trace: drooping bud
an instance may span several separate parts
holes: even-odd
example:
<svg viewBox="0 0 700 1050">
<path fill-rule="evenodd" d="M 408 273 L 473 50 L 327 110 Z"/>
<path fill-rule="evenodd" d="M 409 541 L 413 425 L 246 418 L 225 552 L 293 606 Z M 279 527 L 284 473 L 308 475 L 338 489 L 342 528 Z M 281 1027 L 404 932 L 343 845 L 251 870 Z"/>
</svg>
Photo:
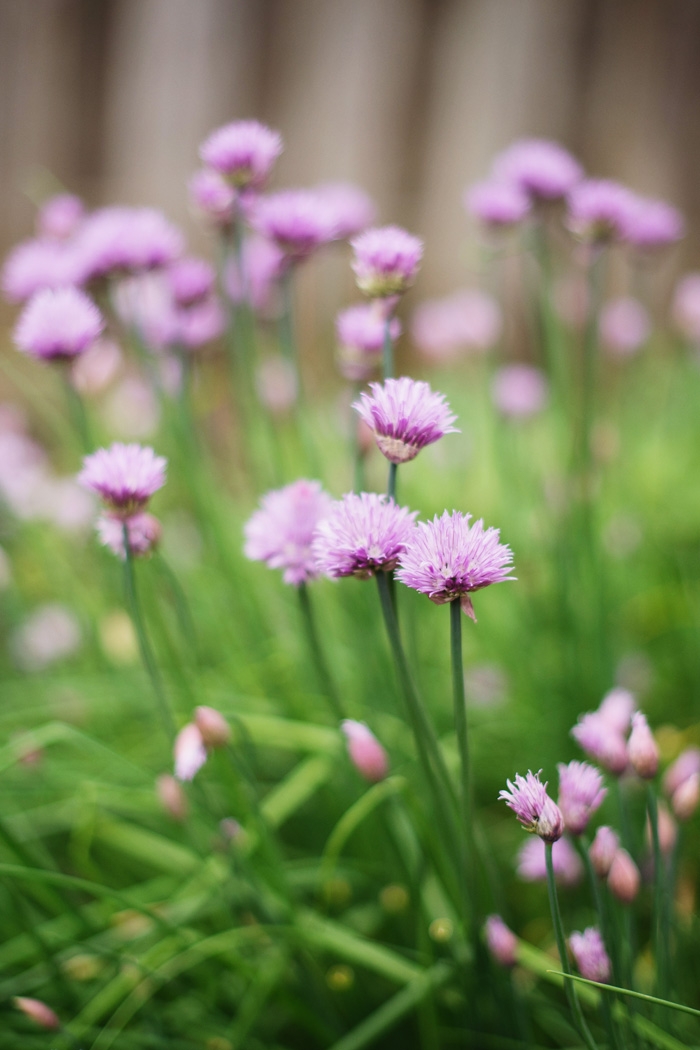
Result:
<svg viewBox="0 0 700 1050">
<path fill-rule="evenodd" d="M 14 1003 L 17 1008 L 43 1028 L 49 1030 L 58 1030 L 60 1027 L 60 1020 L 58 1016 L 51 1008 L 41 1001 L 33 998 L 23 997 L 15 997 Z"/>
<path fill-rule="evenodd" d="M 700 802 L 700 773 L 694 773 L 682 782 L 672 796 L 672 808 L 677 819 L 681 821 L 687 821 L 693 816 Z"/>
<path fill-rule="evenodd" d="M 609 826 L 600 826 L 597 831 L 589 850 L 589 856 L 594 869 L 599 878 L 604 878 L 608 876 L 616 853 L 620 845 L 619 835 Z"/>
<path fill-rule="evenodd" d="M 348 753 L 353 764 L 360 774 L 370 782 L 376 782 L 385 778 L 389 767 L 388 758 L 385 750 L 373 734 L 365 724 L 352 720 L 344 720 L 341 724 L 341 728 L 346 738 Z"/>
<path fill-rule="evenodd" d="M 195 710 L 194 720 L 205 746 L 209 749 L 227 746 L 231 738 L 231 731 L 230 727 L 222 715 L 216 710 L 208 706 L 198 706 Z"/>
<path fill-rule="evenodd" d="M 633 903 L 638 893 L 640 885 L 640 872 L 628 852 L 620 847 L 615 853 L 608 877 L 608 886 L 613 894 L 624 903 Z"/>
<path fill-rule="evenodd" d="M 502 966 L 510 968 L 514 966 L 517 960 L 516 956 L 518 940 L 516 936 L 498 915 L 487 916 L 484 929 L 488 948 L 495 960 Z"/>
<path fill-rule="evenodd" d="M 628 758 L 634 770 L 641 778 L 652 779 L 656 774 L 659 762 L 659 749 L 643 713 L 637 711 L 632 717 L 632 730 L 628 742 Z"/>
</svg>

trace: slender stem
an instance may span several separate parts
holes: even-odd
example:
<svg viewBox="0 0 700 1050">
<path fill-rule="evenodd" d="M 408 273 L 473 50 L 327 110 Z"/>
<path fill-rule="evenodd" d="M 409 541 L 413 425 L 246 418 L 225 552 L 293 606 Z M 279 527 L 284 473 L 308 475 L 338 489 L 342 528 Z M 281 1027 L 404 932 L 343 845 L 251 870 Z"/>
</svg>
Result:
<svg viewBox="0 0 700 1050">
<path fill-rule="evenodd" d="M 76 432 L 85 454 L 91 453 L 94 447 L 88 418 L 84 402 L 72 382 L 70 372 L 66 369 L 63 374 L 64 385 L 69 412 Z"/>
<path fill-rule="evenodd" d="M 338 719 L 345 718 L 345 713 L 333 677 L 327 664 L 319 638 L 308 589 L 305 583 L 301 583 L 298 588 L 299 599 L 309 645 L 316 667 L 317 673 L 335 714 Z"/>
<path fill-rule="evenodd" d="M 668 929 L 665 898 L 666 892 L 666 874 L 664 860 L 660 845 L 658 821 L 658 805 L 653 785 L 647 784 L 647 805 L 651 829 L 654 858 L 654 905 L 653 938 L 654 954 L 656 958 L 657 990 L 660 998 L 667 998 Z"/>
<path fill-rule="evenodd" d="M 608 919 L 598 879 L 592 864 L 589 853 L 589 845 L 585 837 L 582 835 L 576 839 L 576 845 L 585 865 L 592 892 L 599 921 L 602 938 L 611 960 L 614 982 L 618 983 L 617 977 L 619 969 L 615 939 L 611 937 Z M 614 1024 L 609 1001 L 602 996 L 601 1007 L 605 1023 L 610 1039 L 611 1046 L 616 1050 L 620 1046 Z"/>
<path fill-rule="evenodd" d="M 393 376 L 393 342 L 391 336 L 391 316 L 387 315 L 384 326 L 384 334 L 382 352 L 382 367 L 384 380 Z"/>
<path fill-rule="evenodd" d="M 398 465 L 394 462 L 390 462 L 389 469 L 387 493 L 389 498 L 395 501 L 396 499 L 396 489 Z"/>
<path fill-rule="evenodd" d="M 155 693 L 166 733 L 171 740 L 175 737 L 176 729 L 169 703 L 167 699 L 156 661 L 147 635 L 137 592 L 132 553 L 129 540 L 127 523 L 122 524 L 125 553 L 125 586 L 127 603 L 138 641 L 142 659 Z"/>
<path fill-rule="evenodd" d="M 552 856 L 553 843 L 545 841 L 545 851 L 548 892 L 551 912 L 562 969 L 567 975 L 571 974 L 556 887 Z M 589 1050 L 597 1050 L 597 1046 L 586 1024 L 576 992 L 572 981 L 565 981 L 565 991 L 575 1025 Z"/>
<path fill-rule="evenodd" d="M 462 652 L 462 616 L 460 598 L 455 598 L 450 605 L 452 682 L 454 715 L 461 769 L 461 798 L 463 818 L 465 825 L 469 824 L 472 806 L 472 796 L 468 733 Z"/>
</svg>

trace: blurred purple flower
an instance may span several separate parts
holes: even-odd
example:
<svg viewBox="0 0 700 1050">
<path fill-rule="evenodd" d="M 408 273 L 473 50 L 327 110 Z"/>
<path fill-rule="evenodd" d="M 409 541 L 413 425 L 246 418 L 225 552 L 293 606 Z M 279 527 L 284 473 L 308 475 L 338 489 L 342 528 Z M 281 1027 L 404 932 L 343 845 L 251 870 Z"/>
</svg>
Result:
<svg viewBox="0 0 700 1050">
<path fill-rule="evenodd" d="M 583 177 L 583 170 L 574 157 L 556 142 L 539 139 L 523 139 L 515 142 L 494 160 L 493 172 L 497 180 L 512 183 L 536 200 L 553 200 L 563 198 Z"/>
<path fill-rule="evenodd" d="M 58 240 L 65 240 L 73 234 L 86 214 L 82 199 L 74 195 L 65 193 L 53 196 L 44 201 L 38 211 L 36 221 L 37 234 L 39 238 L 48 238 Z"/>
<path fill-rule="evenodd" d="M 578 722 L 571 730 L 571 734 L 583 750 L 591 757 L 615 775 L 621 775 L 627 767 L 628 760 L 626 743 L 623 734 L 607 722 L 600 712 L 596 711 L 581 715 Z"/>
<path fill-rule="evenodd" d="M 585 929 L 583 933 L 573 931 L 569 938 L 569 946 L 581 975 L 588 980 L 604 983 L 609 982 L 611 974 L 611 965 L 599 930 L 595 927 L 590 927 Z"/>
<path fill-rule="evenodd" d="M 191 781 L 201 767 L 205 764 L 207 757 L 207 752 L 200 731 L 194 723 L 188 723 L 178 732 L 174 745 L 174 762 L 176 778 L 181 781 Z"/>
<path fill-rule="evenodd" d="M 492 914 L 486 918 L 484 929 L 487 945 L 491 954 L 498 963 L 505 967 L 513 967 L 517 961 L 517 951 L 518 939 L 511 929 L 507 926 L 499 915 Z"/>
<path fill-rule="evenodd" d="M 216 275 L 214 268 L 208 260 L 192 256 L 185 256 L 172 264 L 166 272 L 167 278 L 175 304 L 180 307 L 189 307 L 202 302 L 210 296 L 215 287 Z"/>
<path fill-rule="evenodd" d="M 127 528 L 129 551 L 135 556 L 143 556 L 151 552 L 159 543 L 162 532 L 161 524 L 152 514 L 139 512 L 125 519 L 116 518 L 108 514 L 101 514 L 97 521 L 96 528 L 100 543 L 108 548 L 123 561 L 126 557 L 123 528 Z"/>
<path fill-rule="evenodd" d="M 679 210 L 665 201 L 639 197 L 635 197 L 627 213 L 624 224 L 623 237 L 625 243 L 639 250 L 657 250 L 668 246 L 682 239 L 685 234 L 685 224 L 683 216 Z"/>
<path fill-rule="evenodd" d="M 370 782 L 377 782 L 387 777 L 389 766 L 388 759 L 386 751 L 368 727 L 363 723 L 346 718 L 341 724 L 341 729 L 346 739 L 348 753 L 353 764 L 360 774 Z"/>
<path fill-rule="evenodd" d="M 612 180 L 604 179 L 589 179 L 578 184 L 570 192 L 567 202 L 568 211 L 567 224 L 572 232 L 586 242 L 600 245 L 612 241 L 622 240 L 626 236 L 627 222 L 635 200 L 633 192 L 625 186 Z"/>
<path fill-rule="evenodd" d="M 492 398 L 496 407 L 504 416 L 521 419 L 532 416 L 543 410 L 547 403 L 549 395 L 548 380 L 541 370 L 533 366 L 524 364 L 513 364 L 501 367 L 497 372 L 492 383 Z"/>
<path fill-rule="evenodd" d="M 377 210 L 375 204 L 366 192 L 355 184 L 339 182 L 318 185 L 314 191 L 326 210 L 335 232 L 335 238 L 344 239 L 357 235 L 375 220 Z"/>
<path fill-rule="evenodd" d="M 82 353 L 95 342 L 103 330 L 104 321 L 97 307 L 87 295 L 79 289 L 71 287 L 53 289 L 45 289 L 36 293 L 26 305 L 15 327 L 14 340 L 19 349 L 30 356 L 49 361 L 68 360 Z"/>
<path fill-rule="evenodd" d="M 465 209 L 488 228 L 494 229 L 510 228 L 523 221 L 529 213 L 531 206 L 528 194 L 516 183 L 491 179 L 478 183 L 466 190 L 463 199 Z"/>
<path fill-rule="evenodd" d="M 623 297 L 608 301 L 601 311 L 599 322 L 599 331 L 602 344 L 611 353 L 620 356 L 629 356 L 639 350 L 649 338 L 651 327 L 648 312 L 641 302 L 631 297 Z"/>
<path fill-rule="evenodd" d="M 423 241 L 396 225 L 368 229 L 353 239 L 350 243 L 354 253 L 353 269 L 359 288 L 371 298 L 384 298 L 402 294 L 414 283 L 423 253 Z"/>
<path fill-rule="evenodd" d="M 156 455 L 152 448 L 133 444 L 114 443 L 110 448 L 102 448 L 84 458 L 82 470 L 77 479 L 85 487 L 99 494 L 113 513 L 126 518 L 144 507 L 152 495 L 165 484 L 166 458 Z"/>
<path fill-rule="evenodd" d="M 70 245 L 57 240 L 35 239 L 22 242 L 14 247 L 5 260 L 0 278 L 0 284 L 5 297 L 12 302 L 23 302 L 42 290 L 66 287 L 77 283 L 79 275 L 75 254 Z"/>
<path fill-rule="evenodd" d="M 609 872 L 616 853 L 620 845 L 619 835 L 609 826 L 603 825 L 598 828 L 589 850 L 589 855 L 593 868 L 599 878 L 606 878 Z"/>
<path fill-rule="evenodd" d="M 466 351 L 484 351 L 493 346 L 499 339 L 502 327 L 502 318 L 500 309 L 493 297 L 477 289 L 463 289 L 441 299 L 423 301 L 414 312 L 412 320 L 412 336 L 419 350 L 429 359 L 447 361 Z"/>
<path fill-rule="evenodd" d="M 263 561 L 272 569 L 283 569 L 283 581 L 296 587 L 317 577 L 321 571 L 312 548 L 312 542 L 317 525 L 328 515 L 333 502 L 319 482 L 300 479 L 280 489 L 271 491 L 263 496 L 260 507 L 245 524 L 244 531 L 245 538 L 244 553 L 250 560 Z"/>
<path fill-rule="evenodd" d="M 561 763 L 557 766 L 559 774 L 559 790 L 558 805 L 562 812 L 567 831 L 575 835 L 581 834 L 586 830 L 591 816 L 600 806 L 607 792 L 600 771 L 585 762 L 572 761 L 568 765 Z"/>
<path fill-rule="evenodd" d="M 374 303 L 360 303 L 341 311 L 336 318 L 336 332 L 338 343 L 338 357 L 339 369 L 344 377 L 355 382 L 363 382 L 370 378 L 381 359 L 385 335 L 386 322 L 382 313 L 376 309 Z M 401 324 L 397 318 L 392 318 L 389 323 L 389 334 L 393 343 L 401 333 Z"/>
<path fill-rule="evenodd" d="M 217 226 L 229 226 L 233 219 L 236 196 L 235 191 L 219 172 L 204 168 L 194 173 L 189 179 L 188 186 L 190 198 L 196 209 Z"/>
<path fill-rule="evenodd" d="M 680 786 L 690 777 L 700 773 L 700 747 L 689 747 L 681 753 L 672 765 L 668 767 L 663 778 L 663 789 L 669 797 L 673 796 Z"/>
<path fill-rule="evenodd" d="M 643 712 L 637 711 L 632 718 L 632 727 L 627 746 L 628 758 L 630 764 L 639 777 L 646 779 L 653 779 L 658 769 L 659 759 L 659 749 Z"/>
<path fill-rule="evenodd" d="M 353 575 L 363 579 L 381 571 L 391 571 L 404 551 L 413 531 L 416 513 L 398 505 L 384 495 L 363 492 L 359 494 L 350 493 L 332 504 L 329 514 L 318 526 L 312 548 L 319 570 L 331 578 L 338 578 Z"/>
<path fill-rule="evenodd" d="M 181 255 L 184 247 L 183 234 L 157 209 L 141 207 L 111 206 L 94 211 L 82 223 L 74 240 L 74 250 L 81 284 L 101 278 L 137 273 L 168 265 Z"/>
<path fill-rule="evenodd" d="M 243 120 L 224 125 L 211 132 L 200 147 L 199 153 L 202 160 L 208 167 L 228 177 L 237 188 L 251 187 L 259 189 L 267 179 L 275 162 L 283 150 L 283 142 L 279 133 L 254 120 Z"/>
<path fill-rule="evenodd" d="M 583 865 L 574 847 L 567 838 L 563 837 L 553 843 L 552 857 L 555 879 L 564 886 L 574 886 L 582 880 L 584 872 Z M 544 840 L 536 837 L 524 842 L 518 852 L 517 865 L 517 875 L 525 881 L 545 881 L 547 876 L 545 846 Z"/>
<path fill-rule="evenodd" d="M 671 313 L 674 324 L 680 333 L 693 343 L 700 343 L 700 272 L 692 272 L 685 275 L 677 284 L 674 291 Z"/>
<path fill-rule="evenodd" d="M 275 243 L 291 261 L 298 262 L 308 257 L 319 247 L 335 239 L 337 232 L 331 209 L 313 190 L 299 189 L 289 189 L 259 199 L 252 210 L 251 222 L 256 231 Z"/>
</svg>

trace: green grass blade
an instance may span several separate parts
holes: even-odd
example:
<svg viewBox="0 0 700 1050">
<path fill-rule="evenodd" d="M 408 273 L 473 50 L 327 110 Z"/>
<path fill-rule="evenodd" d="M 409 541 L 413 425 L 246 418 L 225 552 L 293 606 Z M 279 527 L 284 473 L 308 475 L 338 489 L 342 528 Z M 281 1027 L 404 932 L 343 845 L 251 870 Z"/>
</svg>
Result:
<svg viewBox="0 0 700 1050">
<path fill-rule="evenodd" d="M 651 1003 L 700 1017 L 700 1010 L 641 992 L 592 981 L 577 975 L 568 975 L 551 969 L 549 972 L 593 987 L 602 990 L 647 1001 Z"/>
</svg>

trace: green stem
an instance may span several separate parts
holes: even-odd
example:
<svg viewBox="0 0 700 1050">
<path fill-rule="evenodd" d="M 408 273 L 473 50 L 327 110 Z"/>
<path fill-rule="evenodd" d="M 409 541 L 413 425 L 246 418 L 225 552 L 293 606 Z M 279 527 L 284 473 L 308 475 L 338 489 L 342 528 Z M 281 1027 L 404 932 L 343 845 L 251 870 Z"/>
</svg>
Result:
<svg viewBox="0 0 700 1050">
<path fill-rule="evenodd" d="M 552 854 L 553 843 L 545 840 L 545 850 L 548 892 L 551 912 L 562 969 L 567 976 L 571 974 L 559 904 L 554 873 Z M 585 1021 L 574 985 L 568 980 L 565 984 L 565 990 L 575 1026 L 579 1032 L 589 1050 L 598 1050 L 596 1045 Z"/>
<path fill-rule="evenodd" d="M 608 919 L 598 879 L 592 864 L 589 853 L 589 845 L 586 838 L 582 835 L 576 839 L 576 845 L 585 865 L 594 900 L 599 921 L 602 938 L 611 961 L 614 981 L 618 983 L 619 964 L 617 958 L 617 946 L 613 937 L 611 937 Z M 601 1006 L 605 1023 L 610 1039 L 611 1047 L 618 1050 L 619 1044 L 616 1030 L 614 1024 L 609 1002 L 603 997 L 601 1001 Z"/>
<path fill-rule="evenodd" d="M 63 374 L 64 386 L 70 416 L 84 453 L 89 454 L 94 448 L 87 412 L 82 398 L 72 382 L 70 372 L 66 369 Z"/>
<path fill-rule="evenodd" d="M 302 582 L 297 589 L 308 641 L 316 667 L 318 675 L 336 717 L 341 720 L 346 717 L 334 680 L 325 658 L 319 637 L 307 585 Z"/>
<path fill-rule="evenodd" d="M 127 603 L 136 634 L 143 663 L 151 681 L 158 704 L 166 733 L 170 740 L 174 739 L 176 732 L 175 724 L 155 658 L 147 635 L 137 592 L 133 561 L 133 554 L 130 547 L 127 524 L 123 522 L 122 527 L 125 555 L 125 587 Z"/>
<path fill-rule="evenodd" d="M 391 336 L 391 316 L 388 314 L 385 320 L 382 353 L 382 367 L 384 380 L 393 376 L 394 365 L 393 358 L 393 342 Z"/>
<path fill-rule="evenodd" d="M 387 493 L 388 497 L 396 502 L 396 489 L 398 465 L 394 462 L 390 462 L 389 467 L 389 471 Z"/>
<path fill-rule="evenodd" d="M 454 718 L 460 762 L 460 803 L 461 823 L 465 889 L 471 901 L 471 911 L 474 930 L 478 928 L 476 909 L 474 870 L 474 838 L 472 834 L 472 794 L 465 691 L 462 652 L 462 616 L 460 599 L 456 598 L 450 604 L 450 630 L 453 704 Z"/>
<path fill-rule="evenodd" d="M 666 891 L 666 874 L 664 860 L 660 845 L 658 821 L 658 805 L 653 785 L 647 784 L 647 805 L 651 829 L 654 860 L 654 903 L 653 936 L 652 941 L 656 960 L 657 990 L 660 998 L 668 998 L 667 976 L 668 966 L 668 919 L 665 899 Z"/>
</svg>

